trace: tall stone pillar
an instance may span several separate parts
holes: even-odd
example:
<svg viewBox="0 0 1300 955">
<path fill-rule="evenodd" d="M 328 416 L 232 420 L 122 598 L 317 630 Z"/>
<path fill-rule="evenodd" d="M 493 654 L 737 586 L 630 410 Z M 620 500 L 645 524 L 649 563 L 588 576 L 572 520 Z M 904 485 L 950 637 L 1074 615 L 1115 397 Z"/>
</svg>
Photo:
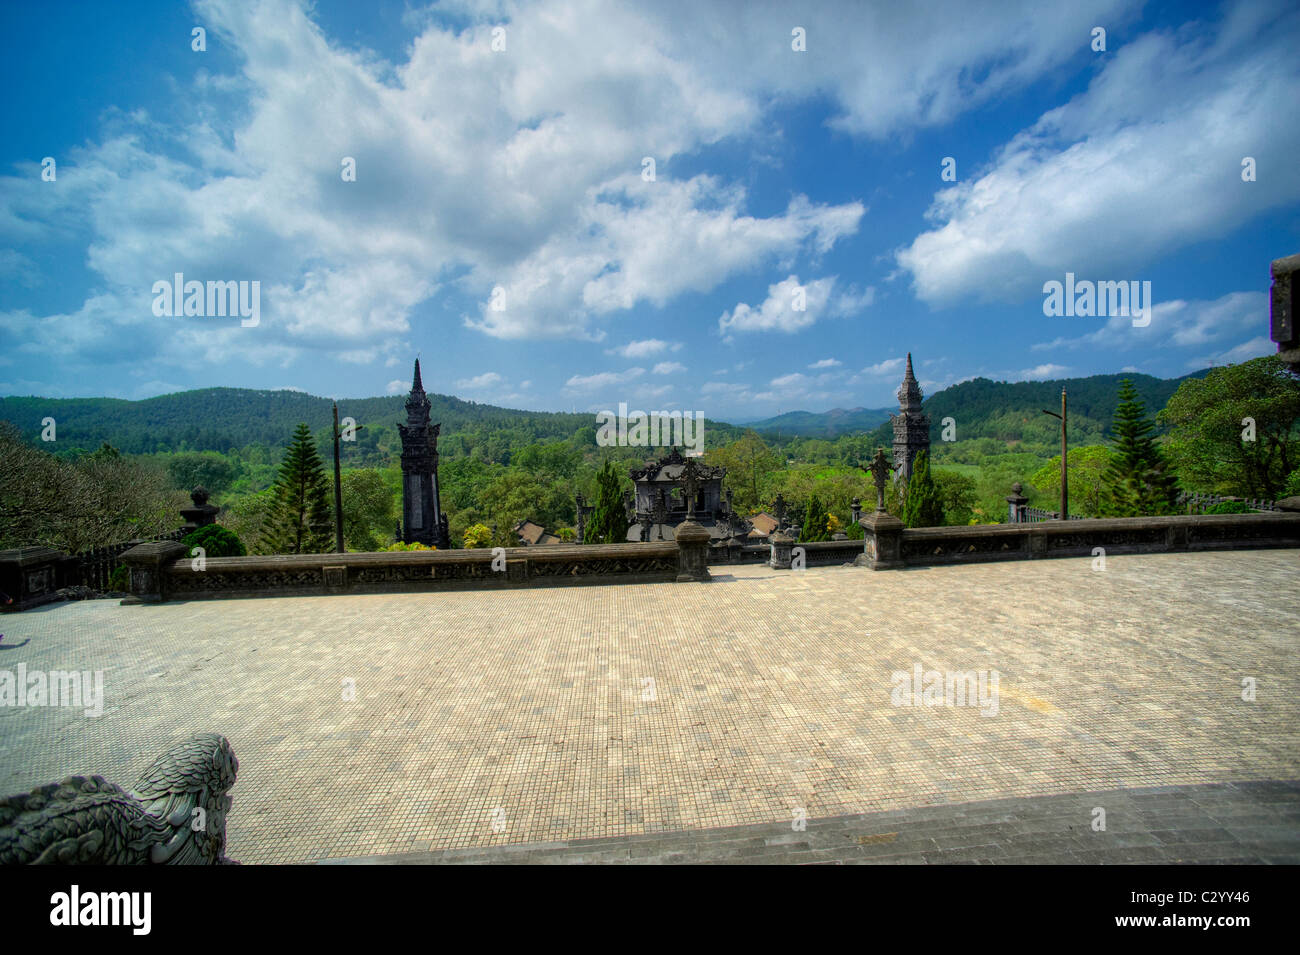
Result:
<svg viewBox="0 0 1300 955">
<path fill-rule="evenodd" d="M 449 548 L 448 521 L 440 506 L 437 441 L 441 424 L 430 424 L 430 403 L 423 388 L 418 358 L 415 363 L 413 386 L 405 403 L 407 422 L 398 426 L 402 444 L 401 464 L 403 473 L 403 542 L 423 544 L 441 549 Z"/>
<path fill-rule="evenodd" d="M 900 414 L 891 416 L 894 434 L 893 448 L 895 477 L 906 484 L 910 479 L 916 456 L 923 451 L 928 453 L 930 446 L 930 417 L 922 409 L 923 396 L 918 382 L 913 373 L 912 358 L 908 352 L 905 376 L 897 394 L 900 402 Z"/>
</svg>

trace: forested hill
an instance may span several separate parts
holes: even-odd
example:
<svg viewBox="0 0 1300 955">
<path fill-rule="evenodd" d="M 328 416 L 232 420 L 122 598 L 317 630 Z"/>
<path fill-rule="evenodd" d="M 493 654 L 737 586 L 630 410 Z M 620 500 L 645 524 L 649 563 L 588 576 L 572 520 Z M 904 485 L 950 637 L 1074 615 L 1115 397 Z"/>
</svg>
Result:
<svg viewBox="0 0 1300 955">
<path fill-rule="evenodd" d="M 105 442 L 128 454 L 209 450 L 225 453 L 242 448 L 284 449 L 298 422 L 306 422 L 325 448 L 331 420 L 331 400 L 296 391 L 210 388 L 133 401 L 107 398 L 54 399 L 34 397 L 0 397 L 0 420 L 8 420 L 33 442 L 38 441 L 44 417 L 56 419 L 58 452 L 93 450 Z M 1113 417 L 1120 380 L 1130 377 L 1152 415 L 1163 407 L 1183 379 L 1162 379 L 1140 374 L 1120 374 L 1050 381 L 1009 383 L 978 378 L 927 396 L 923 406 L 931 417 L 933 441 L 940 440 L 944 417 L 955 419 L 959 439 L 986 437 L 1008 442 L 1051 443 L 1058 432 L 1056 420 L 1040 413 L 1040 409 L 1058 410 L 1062 385 L 1068 390 L 1072 442 L 1098 442 Z M 582 446 L 595 446 L 594 415 L 513 410 L 430 393 L 432 421 L 442 423 L 440 450 L 452 458 L 475 450 L 486 460 L 509 461 L 510 451 L 538 441 L 570 440 Z M 829 438 L 874 430 L 873 439 L 888 443 L 888 411 L 857 408 L 818 413 L 794 412 L 748 425 L 766 436 Z M 353 417 L 362 427 L 352 448 L 357 464 L 389 463 L 400 447 L 395 426 L 403 416 L 404 395 L 340 401 L 340 417 Z M 707 426 L 707 446 L 714 447 L 738 437 L 743 429 L 710 420 Z M 1185 377 L 1203 377 L 1207 369 Z"/>
<path fill-rule="evenodd" d="M 833 439 L 839 435 L 871 430 L 889 420 L 890 413 L 898 409 L 870 409 L 860 407 L 845 410 L 838 408 L 820 413 L 793 411 L 775 417 L 749 422 L 746 426 L 766 435 L 799 436 Z"/>
<path fill-rule="evenodd" d="M 141 453 L 211 450 L 225 453 L 244 446 L 286 447 L 298 422 L 306 422 L 314 433 L 328 435 L 332 417 L 332 400 L 296 391 L 213 388 L 171 394 L 137 401 L 105 398 L 52 399 L 33 397 L 0 397 L 0 419 L 10 420 L 29 436 L 38 436 L 43 418 L 52 417 L 57 423 L 57 446 L 95 449 L 106 441 L 122 452 Z M 493 431 L 509 432 L 524 442 L 570 438 L 580 428 L 593 426 L 592 415 L 515 411 L 430 393 L 432 421 L 441 422 L 443 436 L 483 432 L 485 424 Z M 405 395 L 341 400 L 340 417 L 351 417 L 364 427 L 356 434 L 359 447 L 373 446 L 384 432 L 395 432 L 395 424 L 404 417 Z"/>
<path fill-rule="evenodd" d="M 213 451 L 224 453 L 246 448 L 262 448 L 277 452 L 287 447 L 298 422 L 307 422 L 322 449 L 328 446 L 332 416 L 331 400 L 296 391 L 211 388 L 170 394 L 137 401 L 106 398 L 53 399 L 36 397 L 0 397 L 0 420 L 12 421 L 29 440 L 38 443 L 44 417 L 55 418 L 57 442 L 46 448 L 64 454 L 96 449 L 105 441 L 121 452 L 141 454 L 186 451 Z M 508 462 L 512 451 L 536 442 L 573 440 L 577 445 L 595 447 L 595 415 L 512 410 L 430 393 L 431 420 L 441 423 L 440 452 L 452 458 L 476 450 L 482 459 Z M 404 395 L 339 401 L 340 419 L 352 417 L 360 427 L 348 458 L 358 467 L 394 463 L 401 447 L 395 424 L 404 419 Z M 708 442 L 734 440 L 743 430 L 708 421 L 706 431 Z"/>
<path fill-rule="evenodd" d="M 1204 369 L 1176 379 L 1163 379 L 1139 373 L 1126 373 L 1079 378 L 1009 383 L 976 378 L 937 392 L 923 400 L 924 410 L 930 415 L 932 444 L 941 440 L 944 418 L 953 418 L 957 440 L 986 437 L 1009 443 L 1054 444 L 1059 438 L 1059 420 L 1042 413 L 1043 409 L 1059 412 L 1062 387 L 1066 390 L 1071 444 L 1100 443 L 1108 431 L 1118 402 L 1118 391 L 1121 381 L 1129 378 L 1142 399 L 1150 418 L 1163 408 L 1185 379 L 1205 377 L 1211 369 Z M 872 439 L 886 443 L 892 439 L 892 426 L 887 422 L 876 429 Z"/>
</svg>

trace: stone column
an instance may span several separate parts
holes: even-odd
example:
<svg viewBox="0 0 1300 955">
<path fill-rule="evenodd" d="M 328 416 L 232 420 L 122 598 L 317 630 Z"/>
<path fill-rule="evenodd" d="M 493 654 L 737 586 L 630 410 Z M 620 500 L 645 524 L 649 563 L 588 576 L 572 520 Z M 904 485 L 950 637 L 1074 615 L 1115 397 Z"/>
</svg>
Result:
<svg viewBox="0 0 1300 955">
<path fill-rule="evenodd" d="M 796 539 L 782 529 L 777 527 L 769 536 L 770 554 L 769 566 L 776 569 L 791 569 L 792 559 L 792 549 Z"/>
<path fill-rule="evenodd" d="M 1271 263 L 1272 280 L 1270 315 L 1271 338 L 1277 345 L 1279 357 L 1296 371 L 1300 371 L 1300 331 L 1297 327 L 1297 308 L 1300 304 L 1300 253 L 1276 260 Z"/>
<path fill-rule="evenodd" d="M 852 498 L 851 506 L 852 518 L 853 523 L 860 523 L 861 513 L 861 503 L 859 497 Z"/>
<path fill-rule="evenodd" d="M 28 546 L 0 552 L 0 591 L 6 596 L 0 597 L 0 610 L 21 610 L 57 599 L 57 591 L 63 584 L 60 572 L 67 559 L 59 550 L 42 546 Z M 4 603 L 6 598 L 12 602 Z"/>
<path fill-rule="evenodd" d="M 902 521 L 884 511 L 875 511 L 862 520 L 865 537 L 864 555 L 859 559 L 863 564 L 873 570 L 901 568 L 905 565 L 901 555 L 901 543 L 904 526 Z"/>
<path fill-rule="evenodd" d="M 1013 494 L 1005 499 L 1009 505 L 1008 516 L 1008 523 L 1024 523 L 1026 519 L 1025 509 L 1029 498 L 1022 496 L 1023 486 L 1020 482 L 1015 482 L 1012 487 Z"/>
<path fill-rule="evenodd" d="M 709 531 L 695 521 L 687 520 L 676 527 L 674 536 L 678 547 L 679 570 L 677 582 L 710 581 L 711 577 L 707 564 L 710 541 Z"/>
<path fill-rule="evenodd" d="M 164 582 L 165 571 L 171 564 L 187 555 L 188 550 L 185 545 L 177 541 L 162 541 L 141 544 L 123 553 L 120 558 L 129 570 L 131 597 L 123 599 L 122 604 L 160 603 L 167 598 Z"/>
</svg>

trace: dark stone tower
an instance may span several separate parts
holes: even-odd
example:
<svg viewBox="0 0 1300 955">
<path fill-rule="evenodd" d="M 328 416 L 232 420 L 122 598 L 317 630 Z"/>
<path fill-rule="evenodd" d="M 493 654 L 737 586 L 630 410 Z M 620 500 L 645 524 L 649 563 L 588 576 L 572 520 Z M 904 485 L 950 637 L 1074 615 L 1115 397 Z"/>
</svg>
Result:
<svg viewBox="0 0 1300 955">
<path fill-rule="evenodd" d="M 402 443 L 401 465 L 403 473 L 403 527 L 402 542 L 419 543 L 445 550 L 449 547 L 448 521 L 440 506 L 437 441 L 441 424 L 430 424 L 430 404 L 422 385 L 419 360 L 415 361 L 413 386 L 405 403 L 407 423 L 398 427 Z"/>
<path fill-rule="evenodd" d="M 894 432 L 893 451 L 896 478 L 906 482 L 910 480 L 915 458 L 922 450 L 928 453 L 930 446 L 930 416 L 922 411 L 922 392 L 914 375 L 911 356 L 908 352 L 905 376 L 897 393 L 900 403 L 900 414 L 891 416 Z"/>
</svg>

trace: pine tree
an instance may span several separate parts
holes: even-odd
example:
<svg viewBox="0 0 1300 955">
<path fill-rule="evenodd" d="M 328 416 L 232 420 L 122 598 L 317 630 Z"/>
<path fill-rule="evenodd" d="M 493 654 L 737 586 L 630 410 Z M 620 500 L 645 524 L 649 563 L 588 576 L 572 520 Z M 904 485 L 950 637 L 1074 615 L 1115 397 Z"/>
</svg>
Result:
<svg viewBox="0 0 1300 955">
<path fill-rule="evenodd" d="M 597 475 L 597 486 L 594 506 L 584 528 L 584 543 L 626 543 L 628 526 L 620 489 L 619 475 L 611 461 L 606 460 Z"/>
<path fill-rule="evenodd" d="M 1146 417 L 1144 404 L 1129 379 L 1124 379 L 1119 390 L 1119 400 L 1111 430 L 1115 443 L 1111 460 L 1103 475 L 1102 511 L 1107 516 L 1135 516 L 1176 513 L 1177 508 L 1178 482 L 1153 438 L 1154 423 Z"/>
<path fill-rule="evenodd" d="M 329 487 L 323 465 L 307 424 L 299 423 L 273 486 L 274 502 L 262 542 L 262 549 L 274 554 L 329 553 L 334 547 L 331 519 L 332 513 L 328 497 Z"/>
<path fill-rule="evenodd" d="M 908 482 L 905 502 L 901 519 L 907 528 L 943 526 L 945 518 L 943 505 L 938 488 L 932 477 L 927 452 L 922 451 L 915 458 L 911 477 Z"/>
<path fill-rule="evenodd" d="M 799 541 L 808 542 L 830 540 L 828 529 L 828 513 L 818 497 L 814 495 L 810 498 L 802 526 Z"/>
</svg>

